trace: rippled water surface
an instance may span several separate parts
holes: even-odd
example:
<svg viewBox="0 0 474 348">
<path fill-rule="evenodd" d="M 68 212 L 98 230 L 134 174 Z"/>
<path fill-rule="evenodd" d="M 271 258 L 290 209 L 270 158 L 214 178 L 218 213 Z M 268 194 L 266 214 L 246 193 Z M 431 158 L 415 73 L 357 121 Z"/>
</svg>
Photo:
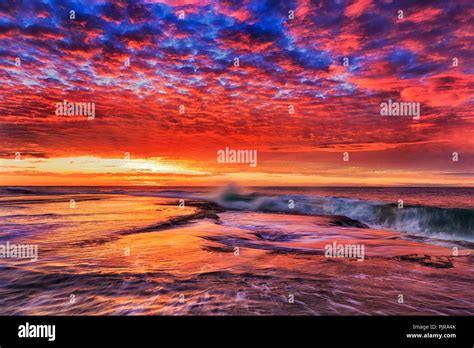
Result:
<svg viewBox="0 0 474 348">
<path fill-rule="evenodd" d="M 65 188 L 62 192 L 5 192 L 0 199 L 1 222 L 0 243 L 38 244 L 38 261 L 0 258 L 0 314 L 103 315 L 174 315 L 178 314 L 255 315 L 427 315 L 474 315 L 473 246 L 468 234 L 472 231 L 469 218 L 469 191 L 462 209 L 447 203 L 432 206 L 445 210 L 414 210 L 412 215 L 397 215 L 389 208 L 372 208 L 378 199 L 388 204 L 388 196 L 373 198 L 368 205 L 362 196 L 346 201 L 343 195 L 274 190 L 271 195 L 263 190 L 258 194 L 239 195 L 235 191 L 211 200 L 212 192 L 194 189 L 147 194 L 139 190 L 128 192 L 105 190 L 68 192 Z M 333 243 L 364 245 L 365 255 L 363 262 L 353 258 L 327 258 L 324 246 Z M 466 213 L 466 224 L 447 224 L 436 216 L 462 216 Z M 404 219 L 413 219 L 413 213 L 425 220 L 422 224 L 404 224 Z M 380 210 L 390 218 L 376 220 L 371 215 Z M 295 202 L 294 210 L 286 211 L 285 205 L 292 196 Z M 397 230 L 396 226 L 421 228 L 413 231 Z M 398 224 L 384 226 L 391 218 Z M 70 199 L 75 199 L 75 208 L 70 208 Z M 185 207 L 179 207 L 179 198 L 185 201 Z"/>
</svg>

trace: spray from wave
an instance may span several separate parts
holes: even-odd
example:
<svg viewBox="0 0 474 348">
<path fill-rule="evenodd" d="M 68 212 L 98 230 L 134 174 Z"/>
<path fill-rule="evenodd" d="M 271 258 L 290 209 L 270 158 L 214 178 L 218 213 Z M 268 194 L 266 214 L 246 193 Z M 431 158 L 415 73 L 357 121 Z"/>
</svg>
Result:
<svg viewBox="0 0 474 348">
<path fill-rule="evenodd" d="M 342 215 L 369 225 L 376 228 L 387 228 L 393 230 L 443 239 L 456 240 L 474 241 L 474 210 L 462 208 L 443 208 L 427 206 L 407 206 L 400 208 L 396 205 L 384 202 L 335 197 L 308 195 L 289 195 L 265 196 L 254 193 L 244 193 L 237 185 L 229 185 L 214 198 L 214 202 L 227 209 L 236 210 L 271 212 L 305 215 Z"/>
</svg>

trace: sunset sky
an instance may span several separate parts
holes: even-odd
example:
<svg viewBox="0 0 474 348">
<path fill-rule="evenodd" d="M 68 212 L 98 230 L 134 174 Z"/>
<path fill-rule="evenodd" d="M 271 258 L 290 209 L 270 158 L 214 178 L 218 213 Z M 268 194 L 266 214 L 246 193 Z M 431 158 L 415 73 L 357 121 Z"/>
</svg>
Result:
<svg viewBox="0 0 474 348">
<path fill-rule="evenodd" d="M 447 185 L 474 186 L 474 116 L 473 112 L 474 34 L 472 17 L 473 1 L 359 1 L 264 1 L 149 0 L 143 1 L 46 0 L 30 1 L 0 1 L 0 185 L 210 185 L 236 182 L 246 185 Z M 225 148 L 258 150 L 258 165 L 218 163 L 216 152 Z M 420 120 L 404 116 L 380 116 L 380 103 L 391 101 L 421 103 Z M 95 118 L 56 115 L 56 104 L 65 101 L 95 103 Z M 349 153 L 349 161 L 343 161 L 344 152 Z M 294 114 L 289 114 L 289 105 L 294 105 Z M 453 152 L 458 152 L 458 161 L 453 161 Z"/>
</svg>

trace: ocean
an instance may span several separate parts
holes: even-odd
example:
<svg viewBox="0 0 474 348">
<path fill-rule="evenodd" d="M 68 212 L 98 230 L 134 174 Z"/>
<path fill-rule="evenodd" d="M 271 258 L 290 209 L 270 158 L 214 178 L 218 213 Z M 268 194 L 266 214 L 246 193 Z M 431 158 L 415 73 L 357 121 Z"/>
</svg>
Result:
<svg viewBox="0 0 474 348">
<path fill-rule="evenodd" d="M 0 187 L 0 315 L 474 315 L 474 277 L 474 188 L 450 187 L 240 187 L 230 185 L 226 187 L 171 187 L 147 186 L 119 187 Z M 37 249 L 36 259 L 27 253 Z"/>
</svg>

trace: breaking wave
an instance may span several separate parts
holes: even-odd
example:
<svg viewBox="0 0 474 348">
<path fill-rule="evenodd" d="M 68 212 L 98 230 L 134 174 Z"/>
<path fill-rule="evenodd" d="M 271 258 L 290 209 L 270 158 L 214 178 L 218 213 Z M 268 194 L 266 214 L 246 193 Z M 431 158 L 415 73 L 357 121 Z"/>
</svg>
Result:
<svg viewBox="0 0 474 348">
<path fill-rule="evenodd" d="M 231 185 L 224 189 L 218 196 L 214 198 L 214 202 L 226 209 L 251 211 L 272 212 L 303 215 L 342 215 L 369 225 L 375 228 L 385 228 L 407 233 L 443 239 L 474 241 L 474 209 L 456 208 L 443 208 L 428 206 L 405 206 L 401 208 L 394 204 L 378 201 L 371 201 L 337 197 L 298 195 L 261 196 L 255 193 L 245 194 L 238 187 Z"/>
</svg>

